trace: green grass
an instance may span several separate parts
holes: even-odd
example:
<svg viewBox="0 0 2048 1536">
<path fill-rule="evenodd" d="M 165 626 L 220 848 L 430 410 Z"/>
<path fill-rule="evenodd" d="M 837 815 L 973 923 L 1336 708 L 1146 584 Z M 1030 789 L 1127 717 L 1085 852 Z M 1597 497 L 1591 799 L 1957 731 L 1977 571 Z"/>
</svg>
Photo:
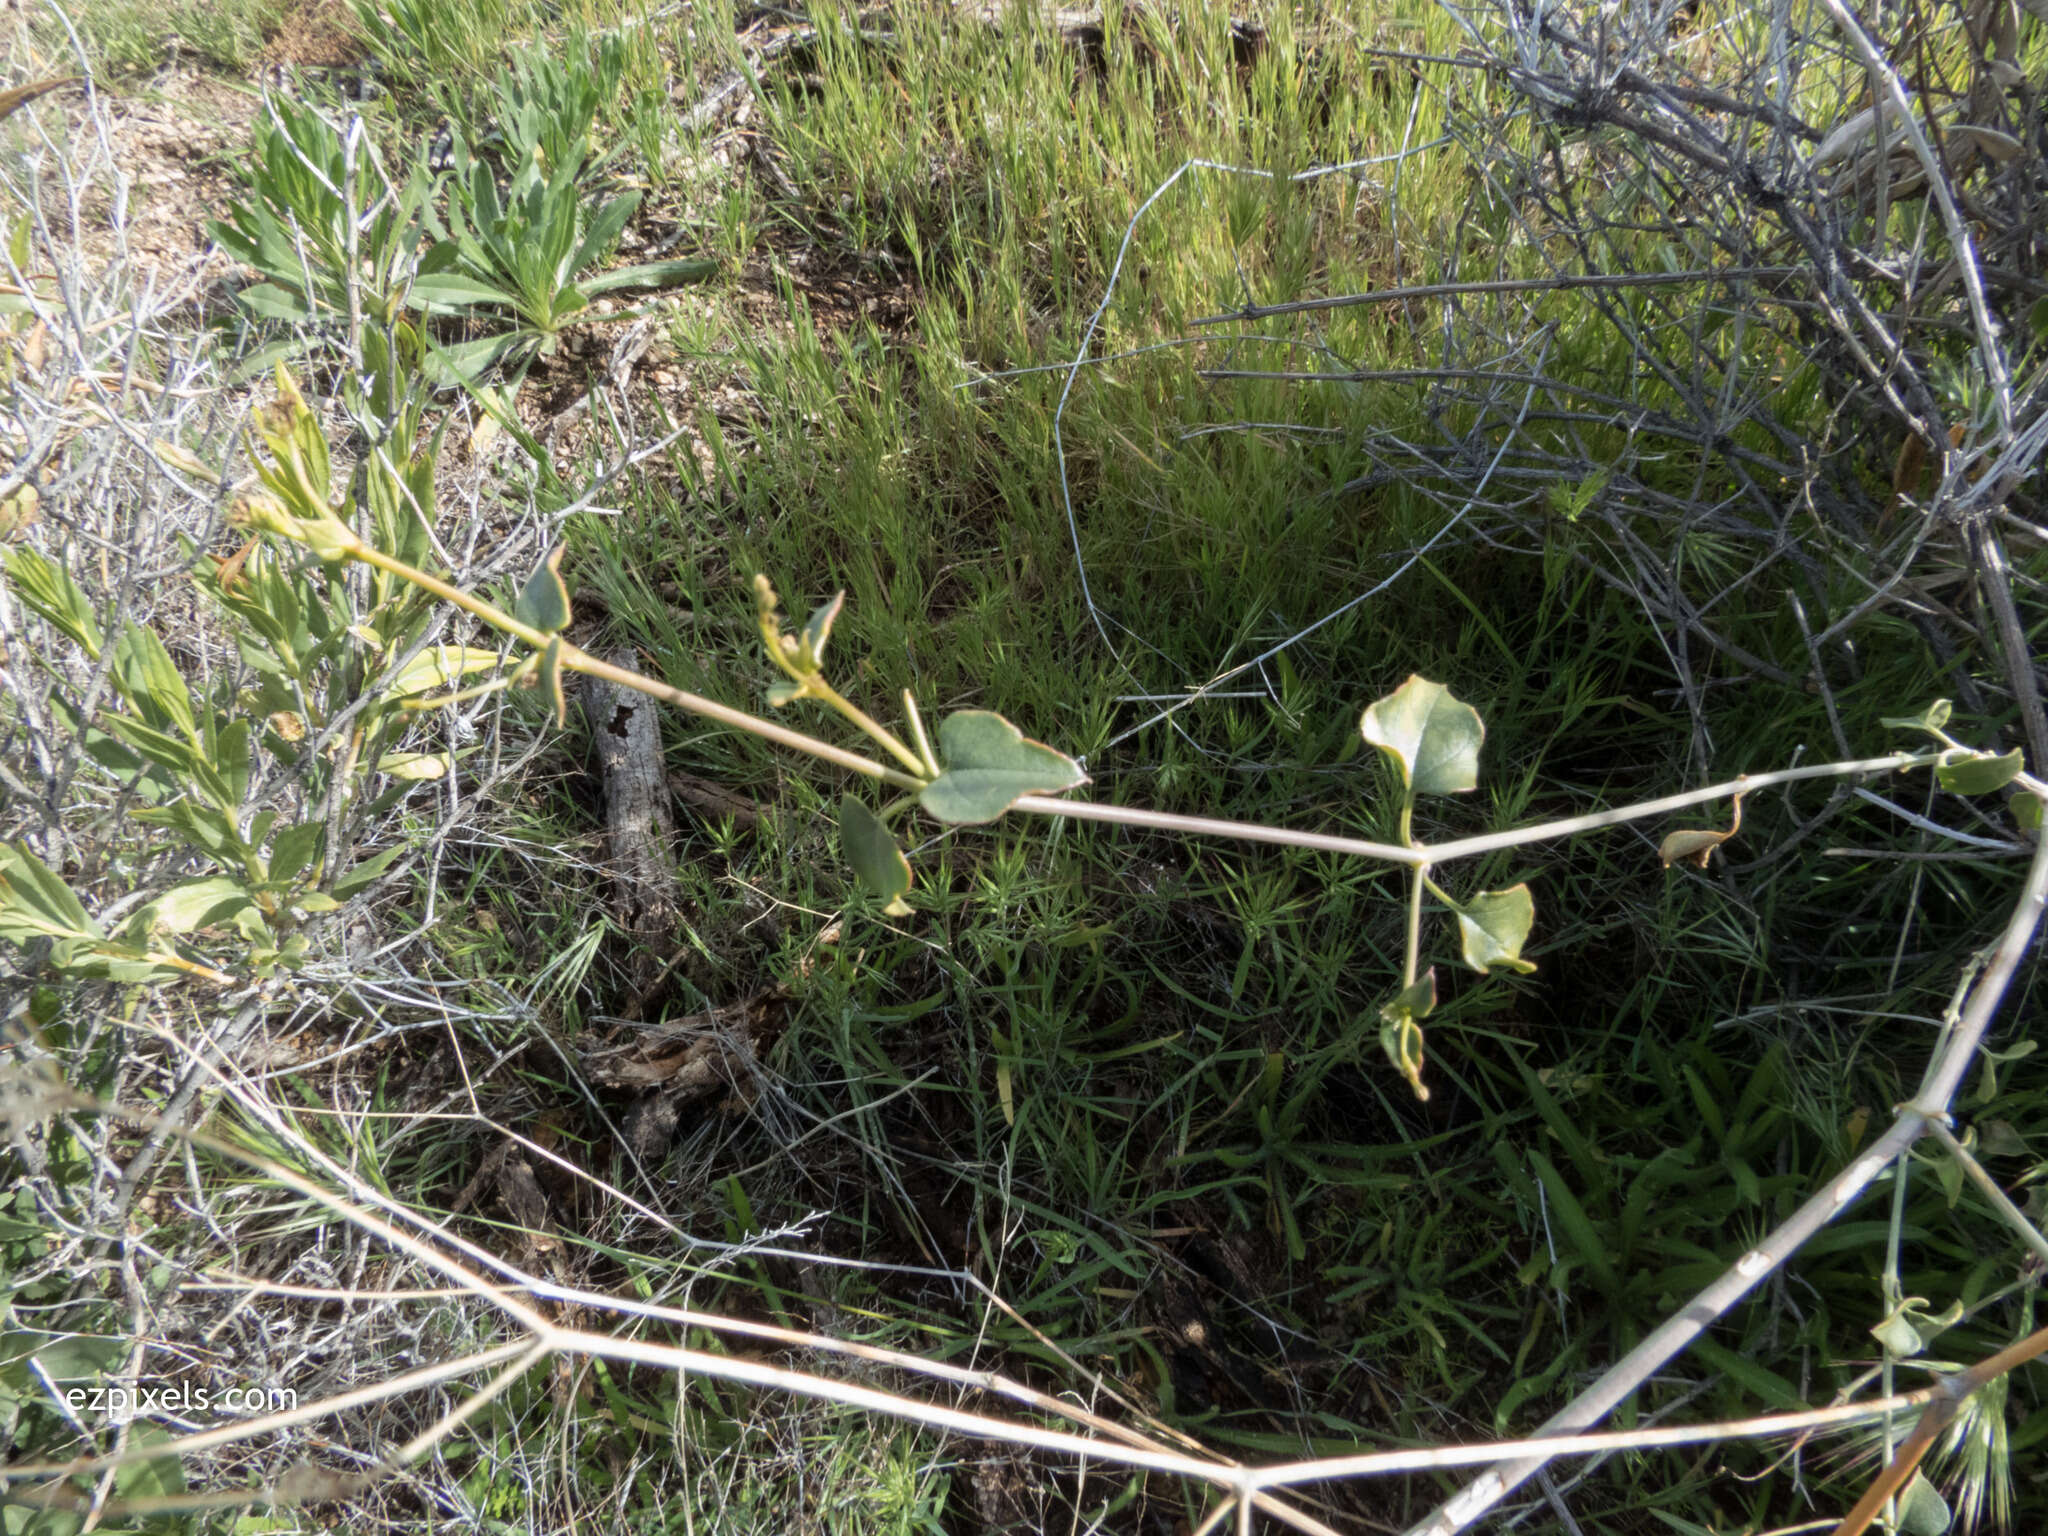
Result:
<svg viewBox="0 0 2048 1536">
<path fill-rule="evenodd" d="M 1999 883 L 1990 867 L 1845 864 L 1807 848 L 1747 884 L 1746 911 L 1707 883 L 1664 875 L 1642 836 L 1622 832 L 1459 873 L 1474 888 L 1535 879 L 1541 973 L 1527 984 L 1456 978 L 1430 1031 L 1433 1102 L 1415 1106 L 1379 1056 L 1376 1011 L 1400 969 L 1398 882 L 1334 859 L 1041 823 L 949 835 L 915 853 L 920 916 L 897 925 L 873 917 L 834 859 L 831 783 L 752 743 L 673 721 L 673 761 L 776 807 L 752 837 L 691 834 L 688 987 L 721 1002 L 775 977 L 795 986 L 799 1007 L 770 1064 L 800 1123 L 837 1128 L 790 1145 L 788 1113 L 686 1131 L 671 1165 L 706 1217 L 743 1185 L 751 1225 L 829 1210 L 820 1246 L 881 1261 L 972 1267 L 1046 1335 L 1214 1442 L 1268 1455 L 1522 1429 L 1674 1308 L 1853 1150 L 1845 1125 L 1896 1100 L 1914 1052 L 1876 1043 L 1872 1013 L 1940 1009 L 1957 951 Z M 1098 798 L 1389 835 L 1384 787 L 1355 736 L 1357 709 L 1413 669 L 1451 683 L 1489 722 L 1483 792 L 1422 832 L 1447 836 L 1697 783 L 1665 653 L 1633 604 L 1574 563 L 1598 538 L 1560 524 L 1542 559 L 1452 543 L 1386 593 L 1267 665 L 1262 698 L 1213 699 L 1110 749 L 1139 713 L 1122 695 L 1171 692 L 1281 640 L 1372 584 L 1445 515 L 1430 497 L 1393 486 L 1360 498 L 1322 494 L 1362 471 L 1361 435 L 1423 426 L 1412 391 L 1202 383 L 1187 352 L 1159 353 L 1081 376 L 1063 424 L 1083 562 L 1120 654 L 1101 643 L 1080 584 L 1049 438 L 1062 375 L 984 376 L 1072 355 L 1136 204 L 1188 156 L 1287 170 L 1343 144 L 1364 155 L 1437 134 L 1444 81 L 1431 76 L 1413 123 L 1354 48 L 1383 18 L 1331 17 L 1309 37 L 1277 14 L 1266 54 L 1243 70 L 1215 17 L 1113 45 L 1099 75 L 1047 37 L 983 34 L 912 11 L 879 43 L 824 26 L 812 53 L 764 80 L 765 131 L 795 200 L 748 176 L 725 189 L 703 229 L 704 248 L 772 263 L 800 249 L 873 288 L 915 280 L 910 329 L 815 324 L 798 285 L 773 290 L 788 326 L 750 327 L 739 303 L 674 321 L 676 360 L 745 391 L 743 418 L 700 419 L 709 467 L 681 454 L 572 536 L 571 566 L 607 600 L 613 630 L 674 684 L 757 707 L 769 674 L 747 640 L 748 575 L 768 571 L 795 610 L 846 589 L 836 641 L 857 701 L 887 718 L 905 685 L 932 711 L 973 704 L 1088 759 Z M 1259 301 L 1382 285 L 1395 274 L 1388 234 L 1341 180 L 1293 188 L 1198 173 L 1139 225 L 1095 350 L 1145 345 L 1241 300 L 1240 270 Z M 1879 1308 L 1868 1236 L 1803 1263 L 1795 1313 L 1768 1296 L 1738 1311 L 1680 1376 L 1710 1387 L 1691 1412 L 1746 1412 L 1841 1379 Z M 1652 1508 L 1702 1518 L 1790 1519 L 1782 1477 L 1741 1488 L 1670 1463 L 1582 1491 L 1580 1519 L 1642 1530 Z M 1764 768 L 1826 740 L 1818 698 L 1753 688 L 1706 694 L 1717 769 Z M 809 1278 L 891 1340 L 952 1357 L 970 1338 L 943 1288 L 838 1273 Z M 1876 714 L 1941 687 L 1913 636 L 1878 629 L 1844 708 L 1858 751 L 1879 748 Z M 1990 1280 L 1952 1247 L 1939 1190 L 1914 1182 L 1906 1288 L 1967 1300 Z M 1470 187 L 1449 155 L 1405 168 L 1406 277 L 1424 278 Z M 1564 332 L 1552 371 L 1626 395 L 1634 366 L 1598 332 Z M 1367 366 L 1404 366 L 1409 335 L 1357 310 L 1330 318 L 1327 345 Z M 1762 595 L 1729 611 L 1729 637 L 1779 656 L 1797 634 L 1781 604 Z M 1022 1368 L 1062 1369 L 1032 1334 L 994 1316 L 972 1334 Z M 1696 537 L 1684 558 L 1706 589 L 1741 575 L 1748 551 Z M 1420 1487 L 1339 1495 L 1388 1520 L 1422 1512 Z M 1752 805 L 1745 847 L 1765 849 L 1803 809 Z M 1417 8 L 1401 37 L 1424 52 L 1451 44 L 1442 16 Z M 789 1287 L 760 1275 L 725 1294 L 782 1310 Z M 1919 929 L 1900 957 L 1881 941 L 1913 903 Z M 1187 436 L 1233 419 L 1302 428 Z M 1678 454 L 1662 482 L 1691 492 L 1697 464 Z M 1781 417 L 1802 430 L 1816 407 L 1788 390 Z M 1798 999 L 1773 1007 L 1789 964 L 1806 968 Z M 1211 1343 L 1190 1345 L 1176 1307 L 1201 1314 Z M 2012 1102 L 2039 1124 L 2037 1077 Z M 1996 1348 L 1997 1325 L 1954 1349 Z"/>
<path fill-rule="evenodd" d="M 90 58 L 117 76 L 147 75 L 164 67 L 173 52 L 208 68 L 239 75 L 251 69 L 281 20 L 293 9 L 292 0 L 89 0 L 67 9 Z M 57 46 L 62 35 L 46 26 L 46 43 Z"/>
<path fill-rule="evenodd" d="M 1431 1101 L 1418 1105 L 1382 1058 L 1377 1015 L 1402 967 L 1401 881 L 1336 858 L 1021 818 L 915 847 L 917 917 L 885 921 L 836 856 L 837 777 L 681 716 L 666 723 L 670 762 L 769 808 L 757 830 L 686 825 L 674 1015 L 786 986 L 791 1019 L 763 1064 L 772 1087 L 694 1117 L 658 1177 L 665 1211 L 685 1231 L 732 1240 L 822 1211 L 814 1246 L 878 1267 L 827 1271 L 776 1258 L 697 1270 L 615 1207 L 567 1241 L 580 1274 L 809 1326 L 822 1309 L 873 1340 L 1081 1389 L 1041 1336 L 1213 1444 L 1267 1457 L 1526 1432 L 1847 1160 L 1910 1087 L 1959 967 L 2009 887 L 2009 863 L 1893 861 L 1899 823 L 1866 804 L 1776 859 L 1759 861 L 1826 797 L 1819 789 L 1748 805 L 1733 874 L 1661 871 L 1650 831 L 1617 830 L 1451 872 L 1457 891 L 1532 881 L 1539 914 L 1529 981 L 1467 976 L 1431 922 L 1445 1005 L 1429 1022 Z M 643 150 L 638 176 L 734 270 L 785 272 L 798 252 L 865 292 L 906 291 L 908 325 L 816 319 L 821 298 L 786 275 L 668 313 L 673 365 L 744 400 L 614 492 L 618 515 L 574 520 L 567 569 L 607 607 L 607 631 L 671 684 L 756 709 L 772 676 L 751 635 L 750 575 L 769 572 L 793 612 L 846 590 L 834 645 L 851 698 L 887 720 L 907 686 L 927 711 L 990 708 L 1087 762 L 1100 800 L 1391 837 L 1393 796 L 1356 732 L 1359 709 L 1417 671 L 1452 686 L 1489 724 L 1480 793 L 1433 806 L 1418 835 L 1448 838 L 1834 754 L 1823 700 L 1805 688 L 1703 686 L 1687 710 L 1669 642 L 1602 573 L 1625 569 L 1596 520 L 1551 519 L 1536 548 L 1454 537 L 1389 588 L 1214 697 L 1125 739 L 1151 705 L 1296 633 L 1381 580 L 1448 515 L 1428 485 L 1328 494 L 1369 470 L 1373 435 L 1443 432 L 1408 386 L 1205 381 L 1185 348 L 1082 373 L 1062 422 L 1081 565 L 1051 444 L 1063 374 L 1004 372 L 1072 357 L 1138 203 L 1189 156 L 1278 170 L 1434 140 L 1445 124 L 1448 74 L 1390 75 L 1369 39 L 1445 54 L 1457 35 L 1442 13 L 1416 5 L 1273 14 L 1261 56 L 1240 62 L 1222 16 L 1201 11 L 1112 39 L 1099 69 L 1021 20 L 988 32 L 918 7 L 864 40 L 819 11 L 816 45 L 763 77 L 758 128 L 794 198 L 745 173 L 698 197 L 650 82 L 721 68 L 727 16 L 651 17 L 611 130 Z M 631 1492 L 629 1528 L 951 1530 L 968 1522 L 969 1480 L 931 1438 L 817 1409 L 763 1430 L 764 1402 L 736 1389 L 643 1378 L 574 1399 L 508 1399 L 448 1455 L 476 1508 L 507 1521 L 522 1478 L 579 1508 L 614 1500 L 628 1459 L 664 1469 Z M 1144 346 L 1238 304 L 1440 276 L 1450 240 L 1514 229 L 1449 151 L 1402 168 L 1400 258 L 1376 188 L 1190 175 L 1138 226 L 1094 351 Z M 554 856 L 593 847 L 592 808 L 565 761 L 442 865 L 440 961 L 484 998 L 534 988 L 546 1029 L 571 1043 L 622 1000 L 626 967 L 596 870 Z M 1885 1223 L 1875 1204 L 1833 1231 L 1636 1404 L 1704 1418 L 1824 1398 L 1873 1356 Z M 1791 1475 L 1740 1449 L 1719 1465 L 1658 1458 L 1608 1470 L 1573 1496 L 1588 1530 L 1749 1529 L 1807 1517 Z M 534 7 L 466 0 L 402 15 L 394 122 L 455 102 L 539 21 Z M 2012 1257 L 1977 1202 L 1914 1166 L 1898 1279 L 1936 1313 L 2002 1285 Z M 1952 690 L 1916 631 L 1874 616 L 1835 703 L 1859 756 L 1891 745 L 1877 721 Z M 1780 592 L 1743 585 L 1756 553 L 1731 535 L 1694 532 L 1665 553 L 1740 646 L 1797 656 L 1800 632 Z M 577 1160 L 616 1158 L 615 1142 L 537 1047 L 491 1093 L 508 1124 L 543 1119 Z M 1528 313 L 1559 328 L 1548 370 L 1595 391 L 1670 403 L 1579 306 L 1556 296 Z M 408 1199 L 447 1199 L 472 1148 L 439 1133 L 400 1138 L 374 1166 Z M 1413 366 L 1416 332 L 1356 309 L 1330 315 L 1321 342 L 1368 369 Z M 1180 1492 L 1038 1472 L 1062 1513 L 1177 1514 Z M 1974 1113 L 2036 1139 L 2048 1126 L 2040 1067 L 2017 1060 Z M 1780 371 L 1769 414 L 1795 433 L 1825 430 L 1794 355 L 1762 336 L 1749 366 Z M 1420 1480 L 1329 1491 L 1343 1517 L 1415 1519 L 1435 1494 Z M 1804 522 L 1821 570 L 1808 600 L 1854 603 L 1865 553 Z M 1559 463 L 1604 462 L 1628 436 L 1609 424 L 1532 424 Z M 1965 1362 L 2009 1343 L 2015 1312 L 1993 1306 L 1939 1345 Z M 970 1269 L 1031 1323 L 965 1306 L 956 1287 L 884 1265 Z M 1695 501 L 1724 464 L 1676 449 L 1645 479 Z M 2037 1384 L 2014 1382 L 2014 1452 L 2048 1437 Z M 1823 1508 L 1853 1500 L 1857 1470 L 1825 1466 Z M 479 1048 L 519 1042 L 472 1021 Z"/>
</svg>

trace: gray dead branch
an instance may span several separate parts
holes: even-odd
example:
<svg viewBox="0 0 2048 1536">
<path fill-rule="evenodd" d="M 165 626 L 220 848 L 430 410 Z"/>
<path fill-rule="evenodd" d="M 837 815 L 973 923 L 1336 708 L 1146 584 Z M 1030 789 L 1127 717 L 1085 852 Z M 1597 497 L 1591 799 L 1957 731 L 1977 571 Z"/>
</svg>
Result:
<svg viewBox="0 0 2048 1536">
<path fill-rule="evenodd" d="M 660 969 L 680 906 L 672 851 L 674 828 L 670 813 L 668 780 L 660 740 L 658 707 L 645 697 L 592 678 L 583 689 L 584 706 L 602 779 L 606 822 L 606 863 L 612 879 L 613 912 L 620 929 L 643 943 L 635 961 L 636 985 L 643 985 Z M 639 659 L 629 651 L 608 652 L 604 659 L 622 667 L 635 668 Z"/>
</svg>

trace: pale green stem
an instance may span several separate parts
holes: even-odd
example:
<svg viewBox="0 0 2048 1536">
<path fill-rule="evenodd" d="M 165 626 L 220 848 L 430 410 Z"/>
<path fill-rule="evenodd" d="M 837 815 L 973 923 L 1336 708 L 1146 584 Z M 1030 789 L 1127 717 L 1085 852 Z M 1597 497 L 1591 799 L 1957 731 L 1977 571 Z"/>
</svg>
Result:
<svg viewBox="0 0 2048 1536">
<path fill-rule="evenodd" d="M 1029 813 L 1108 822 L 1194 836 L 1230 838 L 1355 855 L 1410 867 L 1442 863 L 1669 813 L 1786 783 L 1814 779 L 1870 775 L 1933 765 L 1947 755 L 1941 752 L 1895 754 L 1880 758 L 1812 765 L 1746 776 L 1722 784 L 1597 813 L 1438 844 L 1407 847 L 1218 818 L 1193 817 L 1035 795 L 1019 798 L 1011 808 Z"/>
<path fill-rule="evenodd" d="M 808 695 L 828 705 L 889 752 L 921 780 L 926 776 L 926 765 L 895 735 L 826 683 L 821 675 L 813 674 L 805 679 L 803 685 Z"/>
<path fill-rule="evenodd" d="M 1418 972 L 1422 897 L 1424 888 L 1427 883 L 1426 864 L 1414 867 L 1409 906 L 1404 977 L 1404 987 L 1415 985 Z"/>
<path fill-rule="evenodd" d="M 1354 855 L 1417 868 L 1549 840 L 1710 803 L 1782 784 L 1814 779 L 1872 775 L 1934 765 L 1950 754 L 1944 750 L 1781 769 L 1611 810 L 1433 845 L 1403 846 L 1218 818 L 1196 817 L 1037 795 L 1022 796 L 1011 807 L 1027 813 L 1099 821 L 1195 836 L 1229 838 Z M 614 666 L 565 643 L 560 665 L 666 701 L 701 716 L 915 792 L 929 782 L 930 767 L 894 736 L 815 676 L 805 679 L 808 690 L 884 746 L 912 771 L 906 774 L 816 738 Z M 530 645 L 543 648 L 551 638 L 470 594 L 364 544 L 351 551 L 354 557 L 406 579 Z"/>
<path fill-rule="evenodd" d="M 1940 1118 L 1929 1118 L 1928 1128 L 1944 1146 L 1991 1201 L 1994 1207 L 2019 1236 L 2029 1249 L 2048 1263 L 2048 1239 L 2013 1201 L 1977 1160 L 1957 1139 Z"/>
<path fill-rule="evenodd" d="M 905 713 L 918 754 L 930 776 L 935 779 L 940 776 L 942 771 L 933 750 L 912 691 L 906 687 L 902 694 Z"/>
<path fill-rule="evenodd" d="M 609 663 L 564 642 L 559 666 L 633 690 L 741 731 L 805 753 L 874 779 L 914 791 L 924 786 L 920 765 L 911 760 L 919 776 L 898 772 L 873 759 Z M 487 624 L 537 648 L 545 648 L 551 637 L 521 622 L 491 604 L 363 543 L 351 552 L 355 557 L 410 582 L 475 616 Z"/>
</svg>

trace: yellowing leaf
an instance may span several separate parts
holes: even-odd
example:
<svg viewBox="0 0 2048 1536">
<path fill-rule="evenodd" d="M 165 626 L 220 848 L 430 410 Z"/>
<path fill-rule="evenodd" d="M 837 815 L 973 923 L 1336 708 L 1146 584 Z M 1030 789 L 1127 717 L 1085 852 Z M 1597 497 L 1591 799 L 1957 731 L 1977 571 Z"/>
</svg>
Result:
<svg viewBox="0 0 2048 1536">
<path fill-rule="evenodd" d="M 1710 829 L 1687 829 L 1669 833 L 1659 845 L 1660 862 L 1667 868 L 1680 860 L 1692 860 L 1702 869 L 1706 868 L 1713 850 L 1732 838 L 1740 829 L 1742 795 L 1737 794 L 1733 801 L 1731 825 L 1726 832 Z"/>
<path fill-rule="evenodd" d="M 457 645 L 441 645 L 428 648 L 415 657 L 392 677 L 390 686 L 395 695 L 406 696 L 457 684 L 468 674 L 496 668 L 500 659 L 496 651 Z"/>
</svg>

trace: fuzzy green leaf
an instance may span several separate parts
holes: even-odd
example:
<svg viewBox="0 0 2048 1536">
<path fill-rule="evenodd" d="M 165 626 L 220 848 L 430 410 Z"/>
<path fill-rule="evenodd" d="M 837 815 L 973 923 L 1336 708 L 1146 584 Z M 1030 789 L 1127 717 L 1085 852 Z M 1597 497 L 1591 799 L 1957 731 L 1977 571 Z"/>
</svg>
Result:
<svg viewBox="0 0 2048 1536">
<path fill-rule="evenodd" d="M 4 566 L 0 566 L 10 583 L 26 605 L 84 649 L 97 662 L 103 644 L 92 605 L 67 571 L 31 548 L 22 547 L 6 553 Z"/>
<path fill-rule="evenodd" d="M 113 676 L 123 695 L 157 726 L 172 725 L 190 742 L 196 742 L 198 735 L 189 692 L 166 648 L 153 631 L 132 622 L 125 628 L 114 646 Z"/>
<path fill-rule="evenodd" d="M 962 711 L 946 717 L 939 725 L 939 749 L 944 771 L 919 794 L 924 808 L 939 820 L 952 823 L 980 823 L 995 819 L 1024 795 L 1063 792 L 1088 781 L 1076 762 L 1054 749 L 1026 737 L 1003 716 L 988 711 Z"/>
<path fill-rule="evenodd" d="M 357 864 L 334 880 L 331 889 L 333 895 L 344 900 L 368 888 L 405 850 L 403 843 L 390 847 Z"/>
<path fill-rule="evenodd" d="M 1394 693 L 1366 708 L 1359 729 L 1365 741 L 1393 758 L 1400 769 L 1404 786 L 1416 794 L 1451 794 L 1476 788 L 1479 753 L 1484 737 L 1484 725 L 1476 710 L 1454 698 L 1444 686 L 1413 675 Z"/>
<path fill-rule="evenodd" d="M 1496 967 L 1506 967 L 1527 975 L 1537 968 L 1520 956 L 1534 922 L 1534 903 L 1526 881 L 1503 891 L 1482 892 L 1455 910 L 1465 962 L 1480 973 L 1487 973 Z"/>
<path fill-rule="evenodd" d="M 645 263 L 619 269 L 583 280 L 581 286 L 589 296 L 594 297 L 625 288 L 665 288 L 702 283 L 714 278 L 720 269 L 717 262 L 700 259 L 678 259 Z"/>
<path fill-rule="evenodd" d="M 557 634 L 568 627 L 572 617 L 568 592 L 559 570 L 565 547 L 557 545 L 531 576 L 515 601 L 512 614 L 519 622 L 545 634 Z"/>
<path fill-rule="evenodd" d="M 97 941 L 105 936 L 66 884 L 21 843 L 0 844 L 0 938 L 21 942 L 43 937 Z"/>
<path fill-rule="evenodd" d="M 913 909 L 902 899 L 913 883 L 912 869 L 887 826 L 862 802 L 849 794 L 842 797 L 839 814 L 840 837 L 843 852 L 862 884 L 885 902 L 884 912 L 893 917 L 909 916 Z"/>
<path fill-rule="evenodd" d="M 1981 754 L 1937 766 L 1936 775 L 1941 787 L 1953 793 L 1968 795 L 1980 795 L 1995 792 L 2013 781 L 2025 769 L 2021 749 L 2015 748 L 2002 755 Z"/>
<path fill-rule="evenodd" d="M 495 285 L 455 272 L 444 272 L 415 277 L 412 287 L 413 300 L 427 313 L 459 313 L 471 306 L 490 304 L 516 309 L 519 301 L 515 295 Z"/>
<path fill-rule="evenodd" d="M 324 823 L 310 820 L 289 825 L 278 832 L 269 854 L 269 876 L 275 882 L 289 882 L 313 863 L 325 839 Z"/>
<path fill-rule="evenodd" d="M 137 916 L 148 915 L 143 931 L 159 930 L 182 934 L 222 921 L 241 907 L 252 903 L 248 892 L 240 882 L 228 876 L 215 876 L 182 883 L 151 902 Z"/>
<path fill-rule="evenodd" d="M 496 667 L 501 659 L 496 651 L 457 645 L 439 645 L 426 648 L 390 678 L 390 689 L 397 696 L 407 696 L 456 685 L 467 675 Z"/>
</svg>

